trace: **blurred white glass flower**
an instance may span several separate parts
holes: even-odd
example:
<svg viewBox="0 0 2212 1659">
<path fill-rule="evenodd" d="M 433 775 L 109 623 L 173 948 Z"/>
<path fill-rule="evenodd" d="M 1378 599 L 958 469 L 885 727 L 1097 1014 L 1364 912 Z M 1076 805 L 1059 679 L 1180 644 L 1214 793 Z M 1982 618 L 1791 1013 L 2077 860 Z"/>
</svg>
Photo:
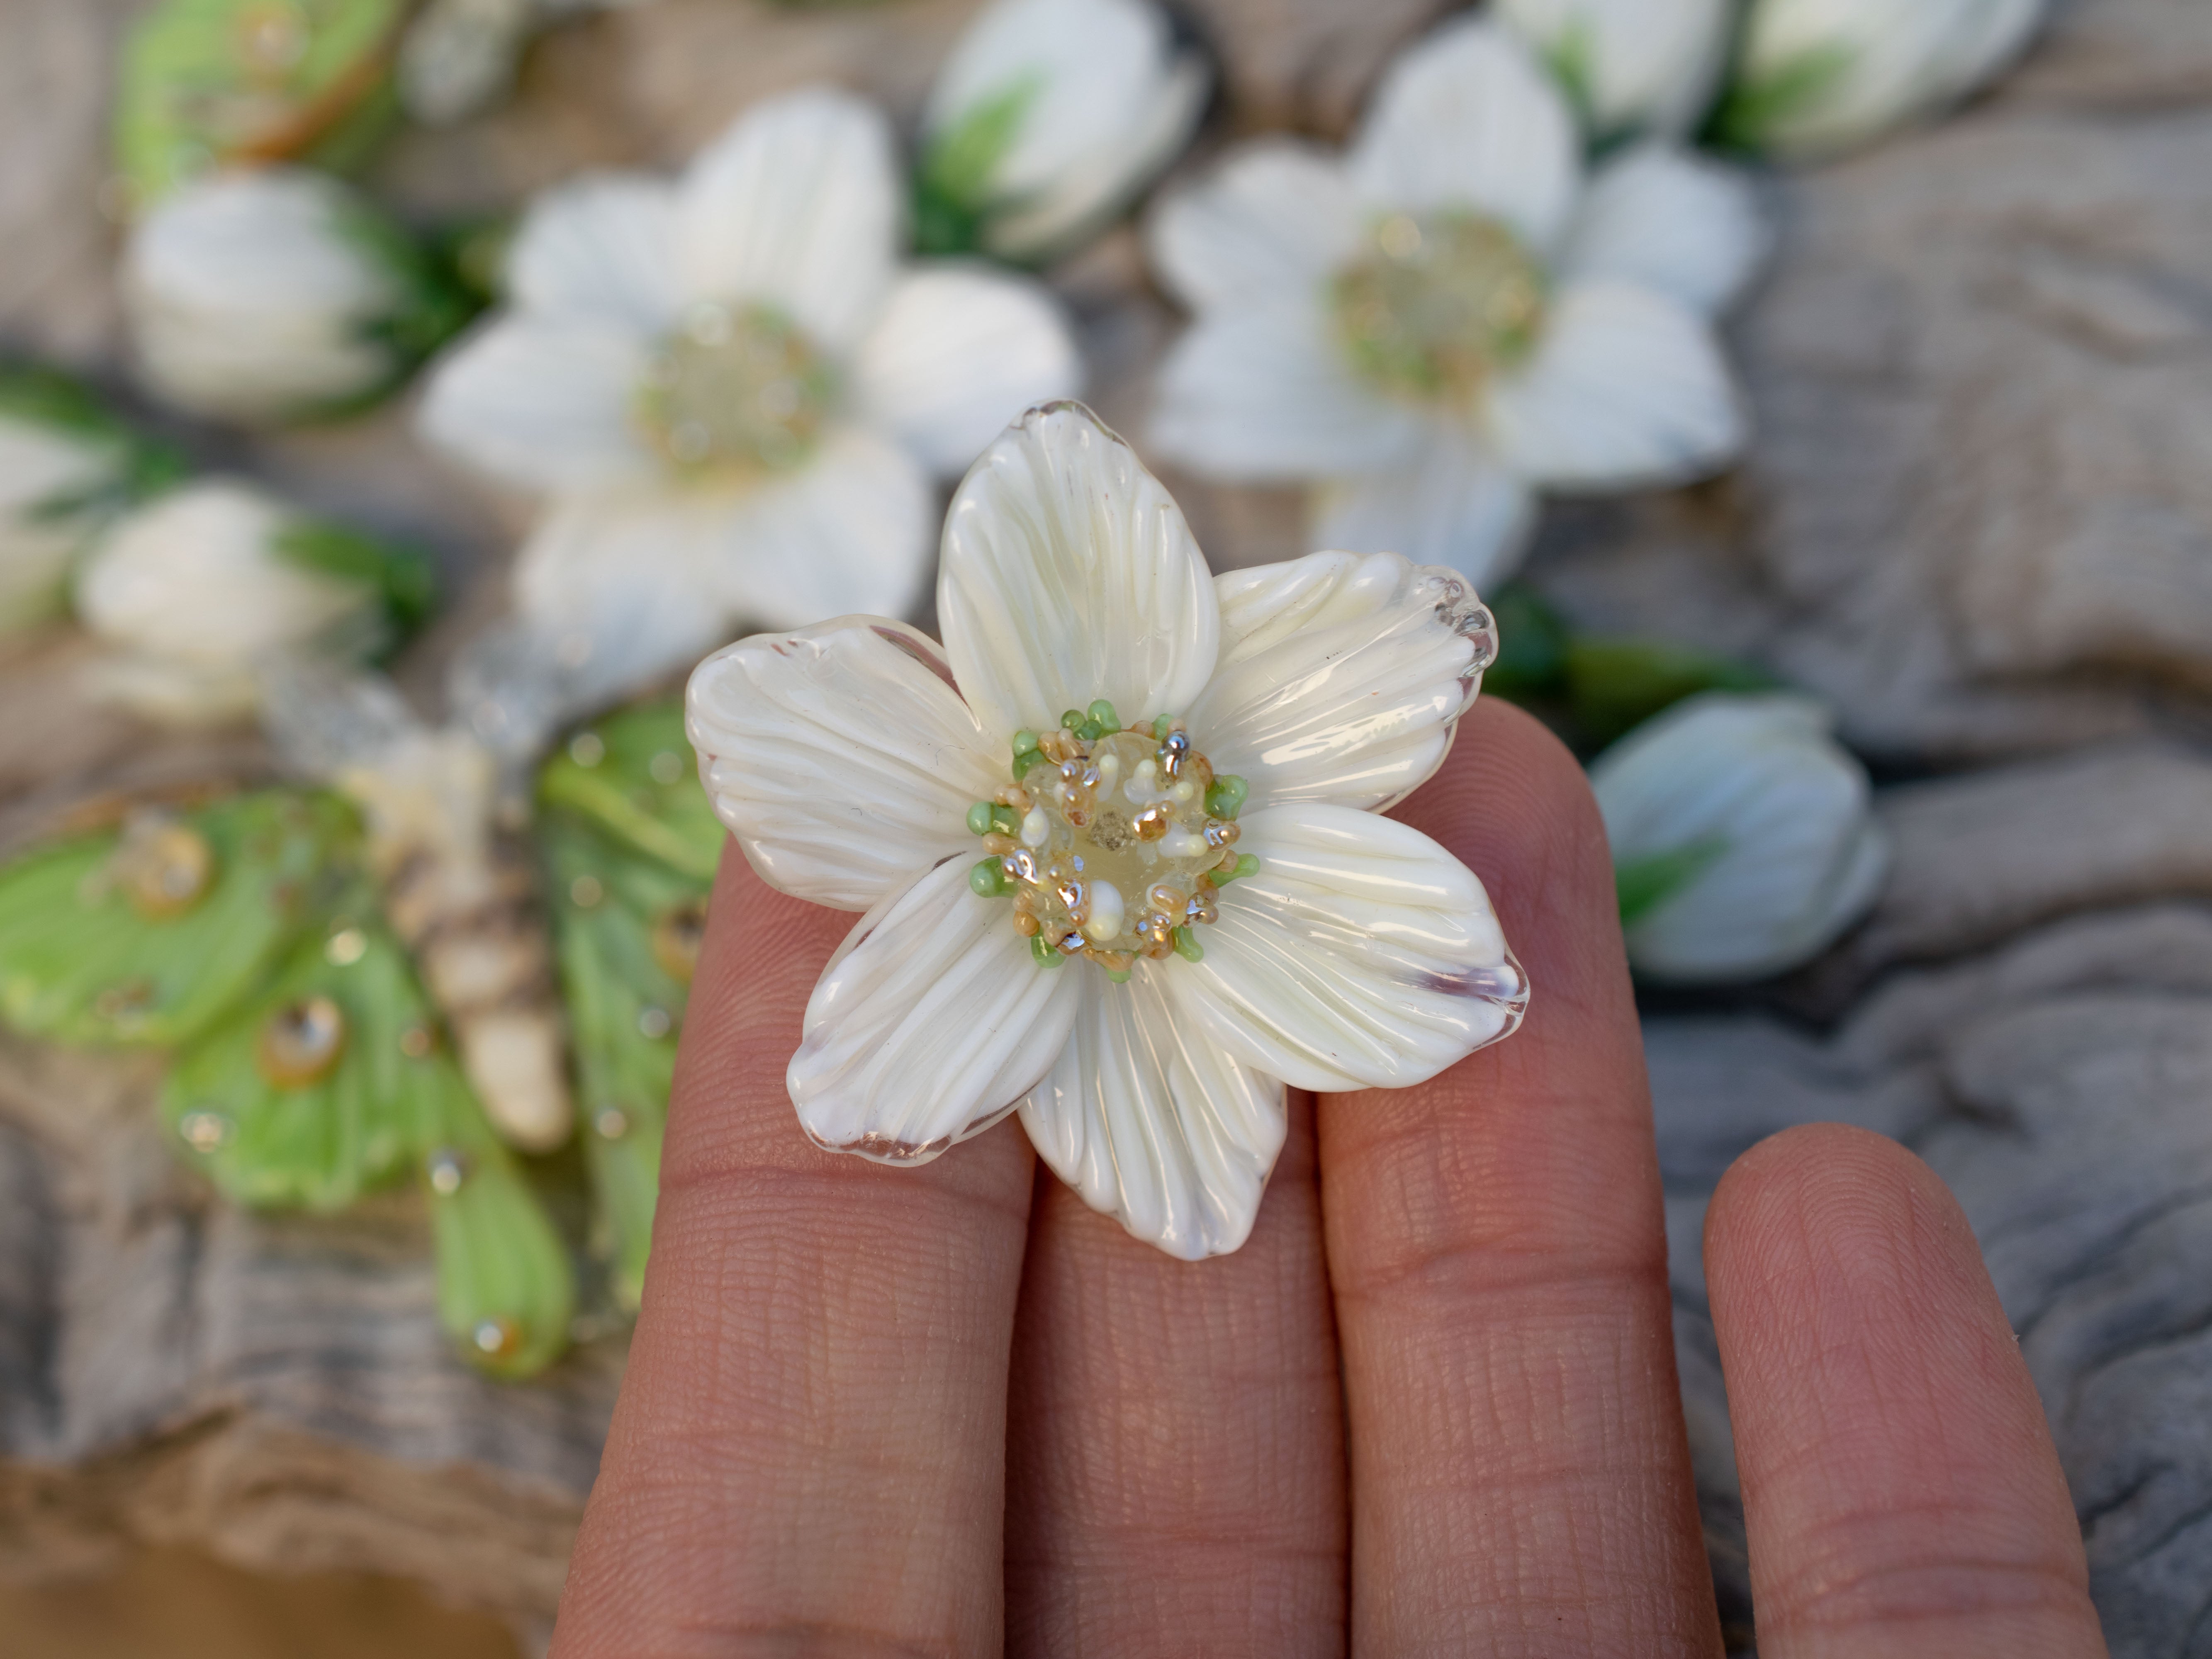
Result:
<svg viewBox="0 0 2212 1659">
<path fill-rule="evenodd" d="M 1734 12 L 1730 0 L 1496 0 L 1495 15 L 1532 46 L 1565 86 L 1595 137 L 1604 138 L 1633 131 L 1680 137 L 1694 128 L 1715 97 L 1730 46 Z"/>
<path fill-rule="evenodd" d="M 922 122 L 918 236 L 926 251 L 981 250 L 1000 258 L 1032 263 L 1066 250 L 1127 204 L 1183 150 L 1202 116 L 1212 79 L 1206 58 L 1194 46 L 1177 40 L 1167 16 L 1148 0 L 995 0 L 957 42 L 929 95 Z"/>
<path fill-rule="evenodd" d="M 461 302 L 435 283 L 410 242 L 355 192 L 329 175 L 295 167 L 223 173 L 186 185 L 159 202 L 133 229 L 122 259 L 122 294 L 142 374 L 151 390 L 167 402 L 196 414 L 251 422 L 281 422 L 339 411 L 384 392 L 462 319 Z"/>
<path fill-rule="evenodd" d="M 1686 482 L 1725 466 L 1743 442 L 1745 418 L 1709 319 L 1735 297 L 1765 252 L 1768 234 L 1746 185 L 1733 171 L 1660 143 L 1625 151 L 1584 179 L 1575 126 L 1561 95 L 1516 40 L 1480 17 L 1447 24 L 1392 66 L 1348 155 L 1340 159 L 1285 140 L 1248 145 L 1208 180 L 1165 202 L 1151 227 L 1154 263 L 1196 319 L 1164 362 L 1152 437 L 1159 453 L 1206 476 L 1255 482 L 1316 482 L 1315 540 L 1327 547 L 1393 550 L 1487 583 L 1506 574 L 1522 550 L 1536 489 L 1605 490 Z"/>
<path fill-rule="evenodd" d="M 34 417 L 0 402 L 0 634 L 33 624 L 58 613 L 64 606 L 69 568 L 112 514 L 115 495 L 127 485 L 128 452 L 106 434 Z"/>
<path fill-rule="evenodd" d="M 1838 153 L 1956 102 L 1996 74 L 2023 50 L 2049 9 L 2045 0 L 1753 0 L 1745 26 L 1741 59 L 1723 118 L 1723 131 L 1733 142 L 1793 159 L 1810 159 Z"/>
<path fill-rule="evenodd" d="M 425 436 L 492 477 L 550 497 L 551 507 L 521 553 L 515 580 L 520 611 L 535 625 L 592 651 L 609 615 L 623 615 L 626 656 L 665 670 L 724 641 L 734 617 L 776 627 L 860 607 L 899 616 L 921 599 L 928 568 L 934 473 L 958 472 L 1018 408 L 1079 387 L 1081 360 L 1057 304 L 1031 280 L 955 264 L 900 268 L 901 204 L 892 136 L 881 112 L 850 94 L 813 88 L 757 105 L 697 156 L 680 181 L 602 176 L 560 186 L 532 205 L 509 256 L 510 310 L 462 344 L 434 373 L 420 416 Z"/>
<path fill-rule="evenodd" d="M 1888 840 L 1870 811 L 1869 779 L 1860 764 L 1831 738 L 1828 713 L 1802 696 L 1711 694 L 1692 698 L 1654 719 L 1611 748 L 1593 764 L 1589 775 L 1612 841 L 1630 958 L 1638 972 L 1656 981 L 1691 983 L 1757 980 L 1802 964 L 1826 947 L 1871 907 L 1888 872 Z"/>
<path fill-rule="evenodd" d="M 817 1145 L 891 1164 L 921 1164 L 1018 1109 L 1041 1156 L 1092 1206 L 1186 1260 L 1233 1251 L 1249 1234 L 1285 1130 L 1285 1086 L 1334 1091 L 1417 1084 L 1516 1028 L 1528 994 L 1480 882 L 1437 842 L 1378 813 L 1433 773 L 1496 647 L 1489 616 L 1458 577 L 1397 557 L 1328 553 L 1212 578 L 1176 505 L 1127 447 L 1078 405 L 1033 410 L 976 462 L 947 515 L 938 599 L 945 647 L 894 622 L 860 616 L 738 642 L 705 661 L 690 680 L 688 726 L 707 790 L 757 871 L 784 892 L 866 915 L 821 976 L 787 1079 L 803 1127 Z"/>
<path fill-rule="evenodd" d="M 177 489 L 121 520 L 80 568 L 74 594 L 78 617 L 93 634 L 116 648 L 96 665 L 96 683 L 106 694 L 149 716 L 177 724 L 206 724 L 250 714 L 259 702 L 259 671 L 283 653 L 308 649 L 337 660 L 364 659 L 392 643 L 394 623 L 427 605 L 427 569 L 345 531 L 319 524 L 246 483 L 212 478 Z"/>
</svg>

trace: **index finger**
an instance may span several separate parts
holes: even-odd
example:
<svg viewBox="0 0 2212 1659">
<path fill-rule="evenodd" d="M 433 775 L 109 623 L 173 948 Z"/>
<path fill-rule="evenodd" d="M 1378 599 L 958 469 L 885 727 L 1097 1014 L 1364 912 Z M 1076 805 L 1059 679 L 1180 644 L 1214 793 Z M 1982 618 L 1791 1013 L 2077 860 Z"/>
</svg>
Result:
<svg viewBox="0 0 2212 1659">
<path fill-rule="evenodd" d="M 1343 1346 L 1353 1498 L 1353 1652 L 1375 1654 L 1448 1651 L 1652 1656 L 1719 1651 L 1717 1616 L 1698 1525 L 1674 1363 L 1661 1188 L 1639 1036 L 1615 914 L 1612 866 L 1595 804 L 1572 757 L 1526 714 L 1486 700 L 1468 714 L 1448 766 L 1399 814 L 1451 850 L 1482 878 L 1529 976 L 1530 1008 L 1522 1030 L 1417 1088 L 1321 1097 L 1319 1119 L 1328 1255 Z"/>
<path fill-rule="evenodd" d="M 628 1372 L 569 1571 L 552 1652 L 557 1656 L 799 1650 L 832 1653 L 993 1651 L 1000 1639 L 1006 1384 L 1034 1164 L 1011 1124 L 924 1168 L 893 1170 L 816 1150 L 797 1124 L 784 1079 L 815 975 L 854 920 L 775 893 L 726 844 L 672 1099 L 651 1259 Z"/>
</svg>

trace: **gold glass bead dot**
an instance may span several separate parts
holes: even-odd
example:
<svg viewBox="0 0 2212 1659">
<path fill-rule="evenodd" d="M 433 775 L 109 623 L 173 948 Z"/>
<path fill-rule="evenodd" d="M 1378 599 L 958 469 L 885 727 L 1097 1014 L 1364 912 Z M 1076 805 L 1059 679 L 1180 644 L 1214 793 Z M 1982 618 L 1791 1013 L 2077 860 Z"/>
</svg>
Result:
<svg viewBox="0 0 2212 1659">
<path fill-rule="evenodd" d="M 707 921 L 707 907 L 703 900 L 693 899 L 673 906 L 656 918 L 650 939 L 655 961 L 664 972 L 678 983 L 688 985 L 695 975 Z"/>
<path fill-rule="evenodd" d="M 178 1127 L 180 1136 L 193 1152 L 203 1156 L 212 1155 L 229 1141 L 235 1127 L 228 1116 L 215 1110 L 202 1109 L 186 1114 L 179 1121 Z"/>
<path fill-rule="evenodd" d="M 334 1070 L 343 1051 L 348 1027 L 343 1011 L 327 996 L 317 995 L 291 1002 L 274 1012 L 264 1023 L 257 1047 L 258 1067 L 267 1082 L 282 1088 L 303 1088 L 325 1078 Z"/>
<path fill-rule="evenodd" d="M 468 1160 L 464 1153 L 455 1148 L 441 1148 L 430 1154 L 425 1163 L 425 1177 L 433 1192 L 440 1197 L 452 1197 L 459 1192 L 468 1178 Z"/>
</svg>

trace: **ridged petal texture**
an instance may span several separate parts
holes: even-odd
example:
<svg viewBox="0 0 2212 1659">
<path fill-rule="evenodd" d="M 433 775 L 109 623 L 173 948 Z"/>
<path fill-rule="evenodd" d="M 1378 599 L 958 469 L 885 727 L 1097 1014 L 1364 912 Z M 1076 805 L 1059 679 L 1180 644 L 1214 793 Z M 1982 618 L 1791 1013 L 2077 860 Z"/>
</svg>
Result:
<svg viewBox="0 0 2212 1659">
<path fill-rule="evenodd" d="M 1000 1120 L 1045 1076 L 1066 1040 L 1078 1010 L 1080 978 L 1076 971 L 1041 968 L 1001 903 L 980 899 L 969 890 L 966 861 L 955 858 L 924 876 L 878 915 L 863 918 L 818 982 L 805 1010 L 801 1045 L 790 1063 L 786 1080 L 804 1129 L 817 1145 L 888 1164 L 919 1164 Z"/>
<path fill-rule="evenodd" d="M 714 653 L 693 673 L 687 696 L 687 735 L 700 757 L 702 780 L 716 811 L 763 878 L 782 891 L 832 908 L 863 911 L 915 881 L 941 860 L 975 848 L 964 819 L 970 802 L 989 797 L 1006 778 L 973 714 L 955 692 L 937 645 L 909 626 L 878 618 L 853 617 L 791 634 L 754 635 Z"/>
<path fill-rule="evenodd" d="M 1022 1104 L 1023 1122 L 1040 1157 L 1093 1208 L 1118 1218 L 1131 1234 L 1181 1259 L 1194 1261 L 1236 1250 L 1250 1235 L 1267 1177 L 1285 1135 L 1285 1088 L 1279 1081 L 1237 1062 L 1167 993 L 1183 963 L 1142 963 L 1130 982 L 1117 987 L 1086 966 L 1082 1005 L 1073 1033 L 1047 1078 Z"/>
<path fill-rule="evenodd" d="M 1376 810 L 1404 796 L 1431 775 L 1448 752 L 1456 721 L 1471 702 L 1497 650 L 1495 623 L 1464 580 L 1449 569 L 1416 566 L 1396 555 L 1325 552 L 1288 562 L 1225 574 L 1215 584 L 1222 611 L 1222 647 L 1215 676 L 1188 717 L 1217 772 L 1243 775 L 1250 787 L 1247 811 L 1302 800 Z"/>
<path fill-rule="evenodd" d="M 946 521 L 938 604 L 947 649 L 959 686 L 986 731 L 1002 739 L 1018 729 L 1056 725 L 1062 712 L 1106 697 L 1125 720 L 1184 711 L 1205 685 L 1214 667 L 1219 623 L 1212 580 L 1178 507 L 1124 442 L 1078 404 L 1054 404 L 1030 410 L 985 452 L 957 492 Z"/>
<path fill-rule="evenodd" d="M 1171 992 L 1216 1042 L 1245 1063 L 1298 1087 L 1327 1091 L 1416 1085 L 1517 1028 L 1528 991 L 1480 880 L 1438 843 L 1396 821 L 1340 806 L 1303 803 L 1244 815 L 1243 845 L 1259 857 L 1260 871 L 1223 891 L 1218 924 L 1204 930 L 1205 959 L 1170 980 Z"/>
</svg>

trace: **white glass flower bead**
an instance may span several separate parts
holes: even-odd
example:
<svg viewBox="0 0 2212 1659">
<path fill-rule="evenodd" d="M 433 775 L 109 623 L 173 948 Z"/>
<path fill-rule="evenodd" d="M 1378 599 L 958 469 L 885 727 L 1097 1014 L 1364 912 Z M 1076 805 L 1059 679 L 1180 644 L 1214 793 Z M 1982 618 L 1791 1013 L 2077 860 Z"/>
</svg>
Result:
<svg viewBox="0 0 2212 1659">
<path fill-rule="evenodd" d="M 128 452 L 110 438 L 0 410 L 0 635 L 44 621 L 64 606 L 69 568 L 107 517 L 106 504 L 125 485 Z"/>
<path fill-rule="evenodd" d="M 1866 771 L 1830 737 L 1831 717 L 1819 703 L 1797 696 L 1712 693 L 1688 700 L 1631 733 L 1595 762 L 1589 776 L 1607 828 L 1620 882 L 1629 957 L 1640 975 L 1660 982 L 1692 983 L 1755 980 L 1800 966 L 1833 942 L 1873 904 L 1888 870 L 1888 840 L 1871 814 Z"/>
<path fill-rule="evenodd" d="M 373 396 L 395 382 L 410 362 L 391 337 L 413 300 L 399 243 L 354 192 L 330 176 L 304 169 L 275 168 L 214 175 L 163 198 L 133 228 L 121 263 L 123 298 L 141 374 L 155 395 L 191 413 L 251 422 L 281 422 L 330 410 Z"/>
<path fill-rule="evenodd" d="M 79 568 L 73 594 L 79 620 L 113 650 L 96 665 L 95 678 L 103 693 L 148 716 L 183 726 L 218 721 L 251 714 L 259 702 L 259 671 L 281 653 L 311 647 L 343 658 L 360 657 L 387 642 L 383 597 L 374 581 L 334 575 L 286 554 L 286 538 L 306 522 L 285 504 L 241 482 L 213 477 L 179 488 L 122 519 Z"/>
<path fill-rule="evenodd" d="M 1735 10 L 1729 0 L 1498 0 L 1494 15 L 1532 46 L 1565 86 L 1595 137 L 1641 131 L 1680 137 L 1693 131 L 1716 94 L 1730 44 Z"/>
<path fill-rule="evenodd" d="M 957 474 L 991 439 L 1006 409 L 1077 389 L 1081 360 L 1057 302 L 1030 279 L 953 264 L 901 268 L 901 189 L 890 124 L 873 106 L 843 93 L 816 88 L 757 105 L 696 157 L 681 180 L 607 175 L 562 185 L 532 204 L 508 257 L 509 309 L 459 347 L 433 374 L 420 422 L 426 438 L 494 477 L 547 497 L 551 507 L 519 557 L 518 608 L 547 633 L 593 640 L 607 616 L 623 615 L 626 657 L 672 668 L 728 638 L 732 622 L 786 627 L 856 605 L 896 616 L 914 609 L 926 592 L 935 474 Z"/>
<path fill-rule="evenodd" d="M 1710 319 L 1732 301 L 1765 252 L 1767 231 L 1743 180 L 1729 168 L 1663 143 L 1626 149 L 1584 178 L 1575 123 L 1561 94 L 1518 40 L 1485 18 L 1448 22 L 1392 66 L 1349 153 L 1341 158 L 1286 141 L 1261 141 L 1234 154 L 1212 178 L 1168 199 L 1151 226 L 1155 267 L 1196 316 L 1164 363 L 1151 431 L 1157 451 L 1199 473 L 1234 480 L 1313 483 L 1316 541 L 1327 546 L 1398 550 L 1486 584 L 1505 574 L 1521 555 L 1537 489 L 1604 490 L 1686 482 L 1727 465 L 1744 441 L 1745 418 Z"/>
<path fill-rule="evenodd" d="M 1813 159 L 1844 151 L 1958 101 L 1998 73 L 2023 50 L 2048 13 L 2046 0 L 1753 0 L 1746 20 L 1740 62 L 1723 122 L 1731 140 L 1791 159 Z"/>
<path fill-rule="evenodd" d="M 1000 258 L 1034 263 L 1069 249 L 1126 205 L 1185 149 L 1203 113 L 1212 76 L 1202 52 L 1176 39 L 1167 16 L 1148 0 L 995 0 L 956 44 L 932 89 L 923 116 L 920 179 L 923 244 L 982 250 Z"/>
<path fill-rule="evenodd" d="M 787 1076 L 802 1127 L 818 1145 L 892 1164 L 922 1163 L 1018 1109 L 1038 1153 L 1091 1204 L 1169 1253 L 1190 1260 L 1235 1250 L 1248 1236 L 1285 1132 L 1285 1086 L 1337 1091 L 1417 1084 L 1516 1028 L 1528 993 L 1480 882 L 1435 842 L 1378 813 L 1435 771 L 1496 647 L 1491 617 L 1458 576 L 1391 555 L 1325 554 L 1212 578 L 1176 505 L 1126 445 L 1077 404 L 1034 409 L 985 453 L 953 498 L 938 592 L 944 648 L 907 626 L 864 617 L 738 641 L 700 665 L 688 691 L 688 728 L 713 803 L 757 872 L 784 892 L 866 915 L 818 981 Z"/>
</svg>

